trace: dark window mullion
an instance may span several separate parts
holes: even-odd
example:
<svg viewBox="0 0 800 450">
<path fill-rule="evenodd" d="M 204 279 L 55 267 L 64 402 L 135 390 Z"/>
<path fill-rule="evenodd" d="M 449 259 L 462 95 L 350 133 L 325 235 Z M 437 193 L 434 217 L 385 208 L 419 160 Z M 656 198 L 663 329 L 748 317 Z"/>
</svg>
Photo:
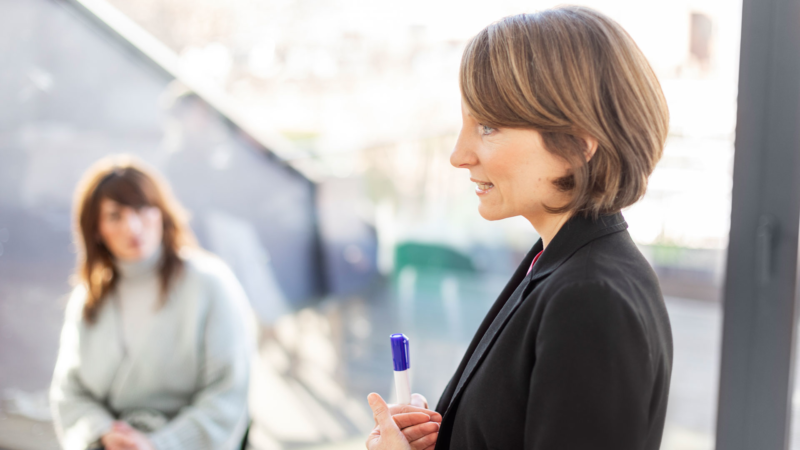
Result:
<svg viewBox="0 0 800 450">
<path fill-rule="evenodd" d="M 798 272 L 798 228 L 800 214 L 800 0 L 743 0 L 742 34 L 730 236 L 725 286 L 723 338 L 716 448 L 722 450 L 784 450 L 788 448 L 792 383 L 792 350 L 794 345 L 795 307 Z"/>
</svg>

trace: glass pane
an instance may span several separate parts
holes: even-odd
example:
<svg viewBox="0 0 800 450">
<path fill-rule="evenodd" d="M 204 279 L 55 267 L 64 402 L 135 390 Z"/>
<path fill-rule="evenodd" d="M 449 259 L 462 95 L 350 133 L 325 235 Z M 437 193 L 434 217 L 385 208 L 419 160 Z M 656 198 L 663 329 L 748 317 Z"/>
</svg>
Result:
<svg viewBox="0 0 800 450">
<path fill-rule="evenodd" d="M 129 153 L 147 162 L 166 176 L 179 200 L 192 212 L 191 224 L 202 245 L 220 256 L 234 269 L 261 321 L 266 323 L 321 294 L 323 279 L 317 259 L 318 243 L 314 184 L 268 154 L 239 128 L 230 124 L 210 103 L 189 93 L 130 43 L 91 20 L 89 13 L 69 3 L 34 0 L 29 2 L 3 2 L 0 6 L 0 42 L 5 56 L 0 95 L 4 107 L 0 109 L 0 297 L 0 394 L 4 398 L 0 414 L 0 448 L 57 448 L 46 395 L 54 368 L 64 311 L 76 258 L 71 230 L 72 193 L 81 174 L 97 159 L 113 153 Z M 264 195 L 274 190 L 280 185 L 280 195 Z"/>
<path fill-rule="evenodd" d="M 70 195 L 81 172 L 100 156 L 127 151 L 139 156 L 163 171 L 194 216 L 192 226 L 205 247 L 221 256 L 240 278 L 262 325 L 250 396 L 253 424 L 249 439 L 254 448 L 360 449 L 373 421 L 364 397 L 373 390 L 391 399 L 393 391 L 388 334 L 401 331 L 412 337 L 412 386 L 435 404 L 485 313 L 537 236 L 525 220 L 515 219 L 489 223 L 480 218 L 467 176 L 451 167 L 448 160 L 460 122 L 457 70 L 465 42 L 485 25 L 506 15 L 549 7 L 550 1 L 438 2 L 278 1 L 112 0 L 97 12 L 122 32 L 139 26 L 157 40 L 136 39 L 133 45 L 146 53 L 173 52 L 175 67 L 204 81 L 209 96 L 191 96 L 162 69 L 69 4 L 34 0 L 0 4 L 0 42 L 12 70 L 0 73 L 0 116 L 0 339 L 0 390 L 6 400 L 0 414 L 0 448 L 56 448 L 44 392 L 50 382 L 74 257 L 70 233 Z M 741 3 L 707 1 L 667 2 L 656 5 L 629 0 L 583 1 L 621 22 L 645 52 L 661 81 L 671 112 L 671 135 L 644 200 L 624 212 L 634 238 L 659 275 L 673 326 L 674 367 L 663 446 L 664 450 L 711 450 L 714 445 L 721 317 L 720 297 L 728 235 Z M 264 155 L 258 139 L 273 146 L 298 172 Z"/>
</svg>

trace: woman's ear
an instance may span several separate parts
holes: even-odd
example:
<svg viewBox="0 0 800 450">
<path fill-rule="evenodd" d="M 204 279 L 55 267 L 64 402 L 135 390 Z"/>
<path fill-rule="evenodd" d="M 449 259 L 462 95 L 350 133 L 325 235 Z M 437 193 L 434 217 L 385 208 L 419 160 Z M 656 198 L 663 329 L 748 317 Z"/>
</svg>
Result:
<svg viewBox="0 0 800 450">
<path fill-rule="evenodd" d="M 598 140 L 591 136 L 586 135 L 582 137 L 586 145 L 586 150 L 585 148 L 584 154 L 586 162 L 588 162 L 592 159 L 595 154 L 599 144 Z"/>
</svg>

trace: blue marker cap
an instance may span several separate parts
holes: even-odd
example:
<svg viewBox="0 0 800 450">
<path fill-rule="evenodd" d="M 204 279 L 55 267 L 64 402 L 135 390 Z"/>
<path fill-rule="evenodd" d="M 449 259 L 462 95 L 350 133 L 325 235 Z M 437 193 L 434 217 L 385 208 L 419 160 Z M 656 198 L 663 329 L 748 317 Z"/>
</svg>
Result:
<svg viewBox="0 0 800 450">
<path fill-rule="evenodd" d="M 395 371 L 403 371 L 410 368 L 409 345 L 409 340 L 404 334 L 394 334 L 390 337 Z"/>
</svg>

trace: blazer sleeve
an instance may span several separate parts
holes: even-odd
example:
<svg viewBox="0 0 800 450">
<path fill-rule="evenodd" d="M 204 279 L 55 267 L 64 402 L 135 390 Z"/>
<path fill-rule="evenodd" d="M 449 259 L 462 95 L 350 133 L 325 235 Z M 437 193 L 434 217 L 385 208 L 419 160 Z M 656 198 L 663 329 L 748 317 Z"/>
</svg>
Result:
<svg viewBox="0 0 800 450">
<path fill-rule="evenodd" d="M 634 306 L 606 284 L 599 282 L 585 282 L 562 288 L 551 300 L 543 313 L 535 348 L 535 365 L 531 376 L 525 428 L 525 448 L 536 450 L 564 449 L 639 450 L 644 445 L 649 419 L 649 405 L 652 394 L 652 373 L 645 330 Z"/>
<path fill-rule="evenodd" d="M 101 402 L 96 399 L 83 383 L 80 376 L 80 333 L 82 321 L 82 311 L 85 300 L 85 289 L 78 287 L 73 292 L 68 303 L 64 323 L 61 334 L 56 366 L 50 389 L 50 400 L 56 432 L 62 447 L 66 450 L 84 450 L 91 444 L 95 442 L 110 429 L 114 418 Z"/>
<path fill-rule="evenodd" d="M 208 281 L 211 298 L 206 316 L 201 345 L 203 357 L 198 382 L 198 389 L 191 403 L 166 425 L 148 436 L 157 450 L 203 449 L 212 450 L 237 448 L 248 424 L 247 397 L 251 356 L 254 346 L 253 316 L 249 311 L 246 295 L 230 269 L 220 263 Z"/>
</svg>

